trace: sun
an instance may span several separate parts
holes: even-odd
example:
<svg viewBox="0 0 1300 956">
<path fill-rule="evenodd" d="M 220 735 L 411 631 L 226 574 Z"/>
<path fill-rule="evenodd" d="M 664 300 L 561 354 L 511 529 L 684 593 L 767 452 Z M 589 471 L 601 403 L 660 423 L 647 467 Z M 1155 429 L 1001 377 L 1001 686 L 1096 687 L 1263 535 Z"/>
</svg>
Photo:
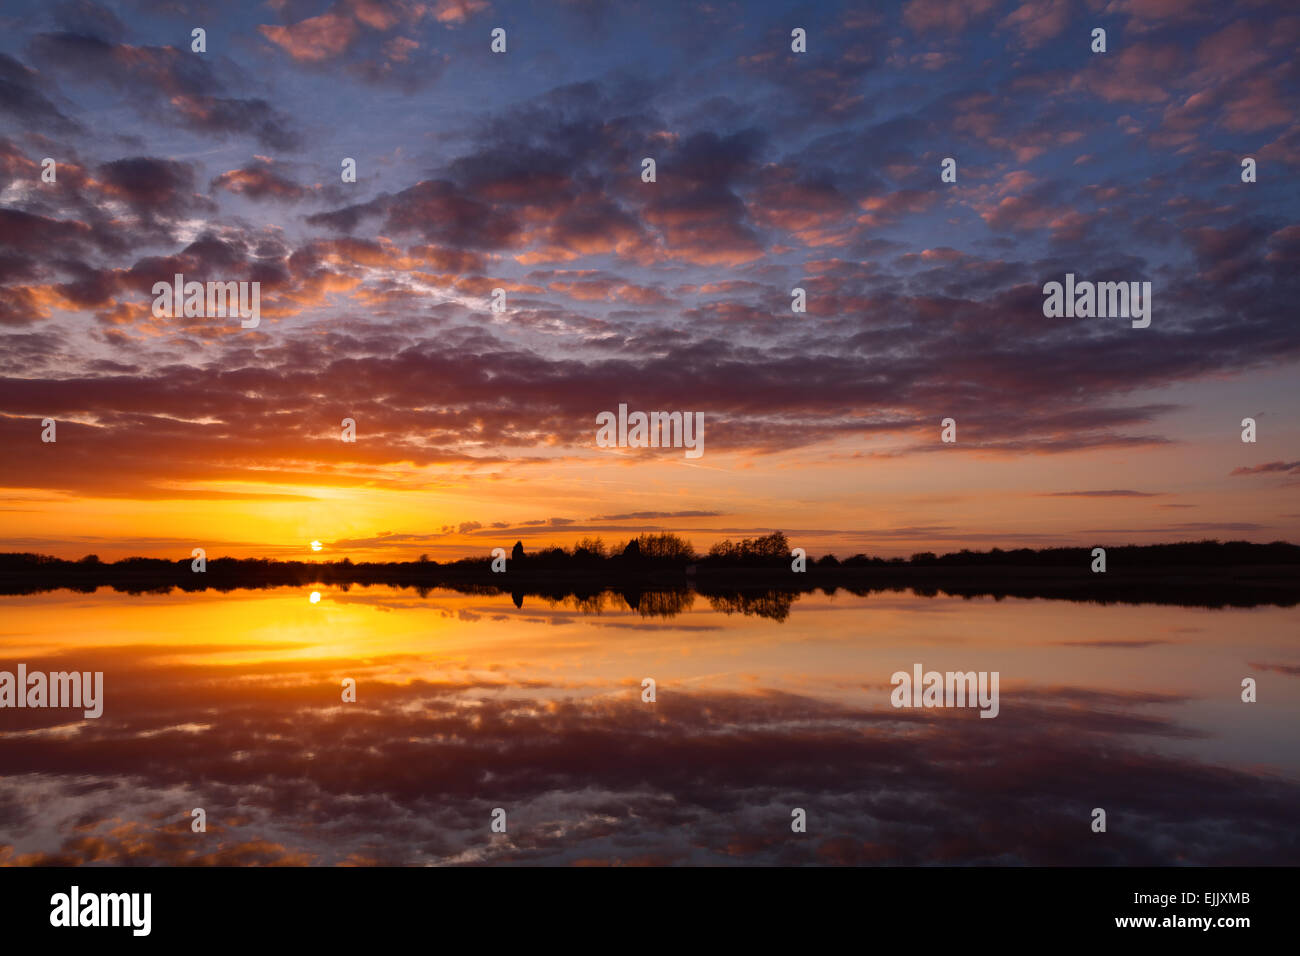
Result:
<svg viewBox="0 0 1300 956">
<path fill-rule="evenodd" d="M 310 544 L 311 549 L 316 552 L 321 551 L 322 547 L 322 543 L 318 540 L 313 540 Z"/>
</svg>

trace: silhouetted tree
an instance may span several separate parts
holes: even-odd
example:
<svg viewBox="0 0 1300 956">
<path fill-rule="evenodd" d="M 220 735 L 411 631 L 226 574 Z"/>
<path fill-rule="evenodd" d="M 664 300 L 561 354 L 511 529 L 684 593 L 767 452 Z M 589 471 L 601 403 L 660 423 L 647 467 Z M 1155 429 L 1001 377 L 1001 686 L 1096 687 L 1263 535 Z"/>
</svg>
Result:
<svg viewBox="0 0 1300 956">
<path fill-rule="evenodd" d="M 607 555 L 607 549 L 601 537 L 585 537 L 578 541 L 574 548 L 573 557 L 585 563 L 589 563 L 605 559 Z"/>
<path fill-rule="evenodd" d="M 708 556 L 710 560 L 727 565 L 761 565 L 782 563 L 788 558 L 790 551 L 789 543 L 783 532 L 777 531 L 765 536 L 751 539 L 743 539 L 738 545 L 729 540 L 716 543 L 710 548 Z"/>
<path fill-rule="evenodd" d="M 665 532 L 656 534 L 643 534 L 638 537 L 639 555 L 654 560 L 687 563 L 695 559 L 694 549 L 690 543 L 676 534 Z"/>
</svg>

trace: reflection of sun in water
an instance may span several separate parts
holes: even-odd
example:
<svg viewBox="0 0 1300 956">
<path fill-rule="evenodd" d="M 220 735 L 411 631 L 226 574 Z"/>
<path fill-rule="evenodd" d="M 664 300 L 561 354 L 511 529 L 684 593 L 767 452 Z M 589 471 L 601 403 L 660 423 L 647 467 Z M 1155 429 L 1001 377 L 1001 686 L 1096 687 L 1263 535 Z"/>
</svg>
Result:
<svg viewBox="0 0 1300 956">
<path fill-rule="evenodd" d="M 314 604 L 319 603 L 321 596 L 319 592 L 313 591 L 310 596 L 310 602 Z"/>
<path fill-rule="evenodd" d="M 322 549 L 322 543 L 317 540 L 313 540 L 310 545 L 313 551 L 318 552 Z"/>
</svg>

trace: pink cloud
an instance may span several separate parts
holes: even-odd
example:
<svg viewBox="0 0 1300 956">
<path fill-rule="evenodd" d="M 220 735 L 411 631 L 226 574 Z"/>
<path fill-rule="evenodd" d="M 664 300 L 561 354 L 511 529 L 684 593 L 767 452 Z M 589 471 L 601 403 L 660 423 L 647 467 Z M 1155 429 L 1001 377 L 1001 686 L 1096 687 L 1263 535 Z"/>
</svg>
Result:
<svg viewBox="0 0 1300 956">
<path fill-rule="evenodd" d="M 997 0 L 911 0 L 903 6 L 903 18 L 908 27 L 918 33 L 932 32 L 959 33 L 973 22 L 989 14 L 997 5 Z"/>
<path fill-rule="evenodd" d="M 270 41 L 280 47 L 295 60 L 307 62 L 318 62 L 331 59 L 346 50 L 358 32 L 355 22 L 351 18 L 330 13 L 304 20 L 288 26 L 260 25 L 259 30 Z"/>
</svg>

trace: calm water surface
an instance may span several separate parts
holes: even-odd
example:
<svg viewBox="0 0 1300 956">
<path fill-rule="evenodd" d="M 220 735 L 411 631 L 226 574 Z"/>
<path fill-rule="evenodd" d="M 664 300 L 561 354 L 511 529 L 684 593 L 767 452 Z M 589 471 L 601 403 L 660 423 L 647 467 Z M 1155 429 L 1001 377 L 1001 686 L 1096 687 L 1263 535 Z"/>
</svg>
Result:
<svg viewBox="0 0 1300 956">
<path fill-rule="evenodd" d="M 802 595 L 784 620 L 717 610 L 700 595 L 643 600 L 638 612 L 614 594 L 584 604 L 493 596 L 355 587 L 349 590 L 278 590 L 133 596 L 107 591 L 0 597 L 0 670 L 103 670 L 105 715 L 92 721 L 71 710 L 0 710 L 0 862 L 14 864 L 856 863 L 877 864 L 1300 864 L 1300 609 L 1226 610 L 916 596 L 909 593 Z M 889 706 L 890 674 L 919 662 L 927 670 L 1000 671 L 1000 716 L 981 720 L 975 710 L 899 710 Z M 1257 679 L 1259 703 L 1241 703 L 1241 679 Z M 1092 809 L 1107 810 L 1107 833 L 1090 832 Z M 489 831 L 493 808 L 506 810 L 507 833 Z M 790 832 L 793 808 L 807 811 L 807 833 Z M 207 833 L 190 831 L 194 807 L 207 811 Z M 341 683 L 357 681 L 357 703 L 341 702 Z M 657 702 L 642 702 L 641 681 L 656 680 Z"/>
</svg>

